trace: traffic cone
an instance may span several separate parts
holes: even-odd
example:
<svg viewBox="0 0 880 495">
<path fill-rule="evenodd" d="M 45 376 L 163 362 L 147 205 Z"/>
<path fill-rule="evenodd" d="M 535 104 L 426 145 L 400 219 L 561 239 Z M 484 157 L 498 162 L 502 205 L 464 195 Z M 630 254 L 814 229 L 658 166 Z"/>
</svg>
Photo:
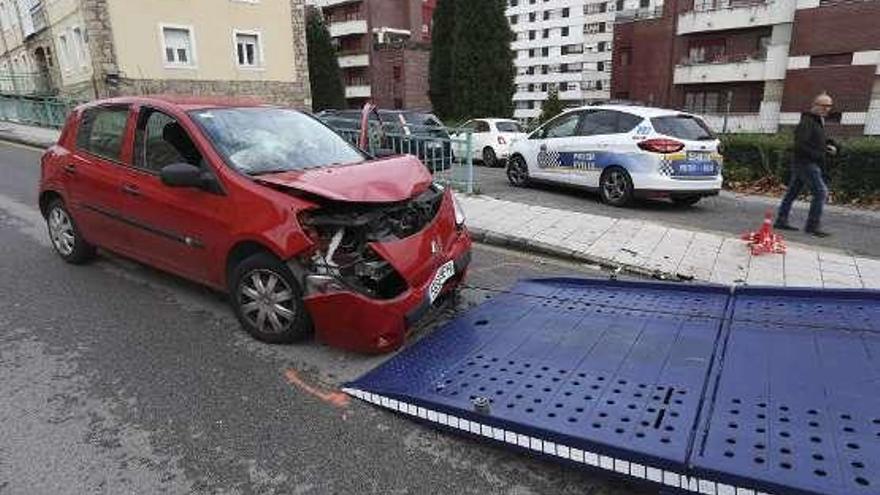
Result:
<svg viewBox="0 0 880 495">
<path fill-rule="evenodd" d="M 768 253 L 784 254 L 786 251 L 786 246 L 782 236 L 774 232 L 772 227 L 773 211 L 769 210 L 765 213 L 765 218 L 761 227 L 758 231 L 743 234 L 742 239 L 747 241 L 753 255 L 758 255 Z"/>
</svg>

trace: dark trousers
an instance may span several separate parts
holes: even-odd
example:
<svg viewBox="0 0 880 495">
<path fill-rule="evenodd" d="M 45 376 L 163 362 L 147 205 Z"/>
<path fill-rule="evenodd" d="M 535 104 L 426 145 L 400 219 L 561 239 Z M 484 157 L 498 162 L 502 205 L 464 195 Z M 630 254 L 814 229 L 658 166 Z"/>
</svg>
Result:
<svg viewBox="0 0 880 495">
<path fill-rule="evenodd" d="M 791 176 L 786 193 L 779 207 L 776 222 L 782 224 L 788 223 L 788 219 L 792 204 L 805 187 L 808 187 L 812 195 L 811 203 L 808 218 L 806 225 L 806 230 L 818 229 L 824 205 L 828 195 L 828 190 L 823 178 L 821 167 L 813 162 L 805 164 L 793 164 L 791 172 Z"/>
</svg>

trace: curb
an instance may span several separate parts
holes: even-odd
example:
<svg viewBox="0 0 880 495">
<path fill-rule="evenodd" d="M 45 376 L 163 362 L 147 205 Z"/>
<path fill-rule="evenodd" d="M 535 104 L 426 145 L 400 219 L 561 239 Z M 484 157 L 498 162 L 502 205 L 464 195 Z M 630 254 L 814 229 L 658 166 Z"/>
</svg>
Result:
<svg viewBox="0 0 880 495">
<path fill-rule="evenodd" d="M 53 142 L 49 143 L 42 141 L 6 134 L 0 131 L 0 141 L 10 142 L 11 143 L 28 146 L 45 150 L 56 144 Z"/>
<path fill-rule="evenodd" d="M 480 228 L 467 227 L 474 241 L 489 245 L 517 250 L 534 254 L 554 257 L 576 262 L 584 263 L 615 271 L 622 271 L 630 274 L 662 280 L 681 281 L 691 281 L 694 277 L 678 274 L 668 273 L 647 269 L 639 266 L 616 262 L 603 258 L 545 243 L 533 241 L 523 238 L 500 234 Z"/>
</svg>

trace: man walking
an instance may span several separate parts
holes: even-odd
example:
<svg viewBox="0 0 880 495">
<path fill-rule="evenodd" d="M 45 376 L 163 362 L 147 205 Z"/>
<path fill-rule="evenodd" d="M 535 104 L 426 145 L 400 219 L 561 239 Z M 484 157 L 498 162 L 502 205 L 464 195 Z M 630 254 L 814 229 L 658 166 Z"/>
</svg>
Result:
<svg viewBox="0 0 880 495">
<path fill-rule="evenodd" d="M 810 112 L 804 113 L 795 131 L 794 158 L 791 169 L 791 176 L 786 193 L 780 205 L 774 227 L 783 230 L 798 230 L 788 223 L 789 214 L 793 203 L 805 186 L 809 188 L 812 198 L 807 222 L 804 231 L 817 237 L 826 237 L 831 235 L 820 229 L 820 221 L 824 204 L 828 195 L 828 190 L 823 179 L 823 170 L 826 154 L 836 155 L 839 147 L 834 141 L 827 138 L 825 133 L 824 120 L 832 108 L 832 98 L 826 93 L 822 93 L 814 99 Z"/>
</svg>

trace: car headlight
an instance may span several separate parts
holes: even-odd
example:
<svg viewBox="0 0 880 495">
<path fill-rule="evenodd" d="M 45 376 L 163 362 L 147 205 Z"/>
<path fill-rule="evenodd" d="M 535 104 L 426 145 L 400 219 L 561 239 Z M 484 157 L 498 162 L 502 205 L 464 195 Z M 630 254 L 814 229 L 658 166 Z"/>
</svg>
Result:
<svg viewBox="0 0 880 495">
<path fill-rule="evenodd" d="M 454 208 L 456 225 L 459 227 L 463 226 L 466 220 L 465 212 L 464 211 L 456 197 L 452 193 L 451 196 Z"/>
</svg>

